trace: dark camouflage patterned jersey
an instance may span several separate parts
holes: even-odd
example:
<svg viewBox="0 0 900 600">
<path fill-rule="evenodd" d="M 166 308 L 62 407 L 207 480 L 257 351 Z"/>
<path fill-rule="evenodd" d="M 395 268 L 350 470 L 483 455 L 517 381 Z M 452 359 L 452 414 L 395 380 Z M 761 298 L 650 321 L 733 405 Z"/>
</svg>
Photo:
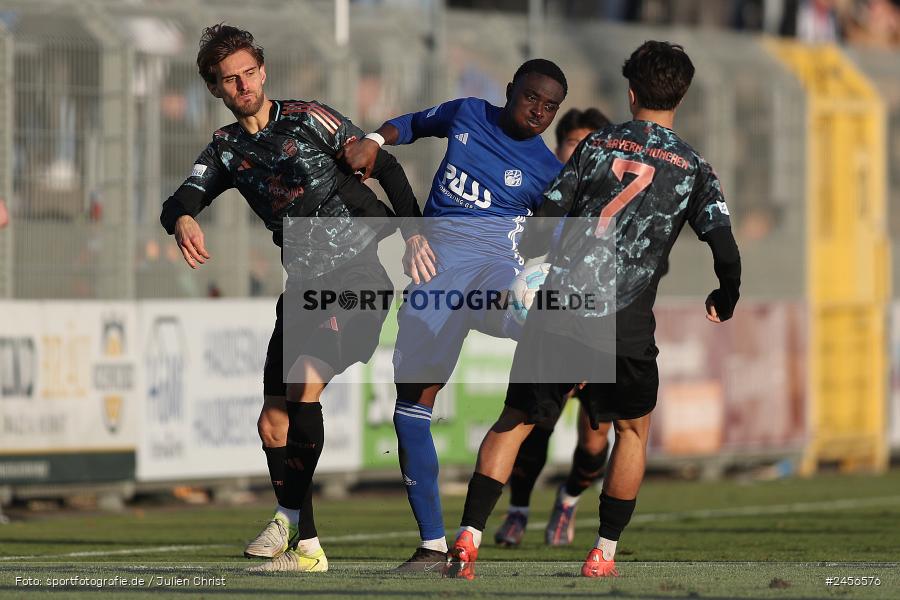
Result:
<svg viewBox="0 0 900 600">
<path fill-rule="evenodd" d="M 369 189 L 336 161 L 336 156 L 347 142 L 365 135 L 359 128 L 332 108 L 314 101 L 276 100 L 272 102 L 269 124 L 255 134 L 250 134 L 235 122 L 216 131 L 211 142 L 199 156 L 188 178 L 164 204 L 161 216 L 162 225 L 171 234 L 178 218 L 186 214 L 195 216 L 225 190 L 236 187 L 273 235 L 274 243 L 284 245 L 283 224 L 296 222 L 299 233 L 288 235 L 288 246 L 302 244 L 304 238 L 320 251 L 306 253 L 301 247 L 283 248 L 286 261 L 293 256 L 336 262 L 357 254 L 370 245 L 377 234 L 354 217 L 393 218 L 393 213 Z M 421 215 L 417 202 L 401 167 L 389 153 L 380 150 L 372 174 L 383 187 L 398 217 L 415 217 Z M 305 264 L 300 270 L 327 270 L 329 266 Z M 402 223 L 407 237 L 413 222 Z M 320 232 L 311 232 L 312 223 L 320 223 Z"/>
<path fill-rule="evenodd" d="M 716 228 L 730 228 L 730 221 L 719 181 L 709 164 L 671 130 L 649 121 L 632 121 L 619 125 L 609 126 L 590 135 L 580 144 L 567 164 L 545 191 L 543 204 L 535 216 L 567 216 L 564 229 L 547 259 L 553 265 L 544 288 L 557 290 L 563 305 L 571 295 L 595 295 L 595 309 L 577 311 L 584 319 L 580 326 L 617 312 L 618 342 L 630 342 L 630 355 L 655 356 L 652 335 L 654 327 L 652 312 L 658 281 L 665 272 L 670 250 L 686 221 L 701 240 Z M 540 220 L 532 231 L 528 226 L 520 250 L 526 256 L 538 254 L 546 247 L 551 220 Z"/>
</svg>

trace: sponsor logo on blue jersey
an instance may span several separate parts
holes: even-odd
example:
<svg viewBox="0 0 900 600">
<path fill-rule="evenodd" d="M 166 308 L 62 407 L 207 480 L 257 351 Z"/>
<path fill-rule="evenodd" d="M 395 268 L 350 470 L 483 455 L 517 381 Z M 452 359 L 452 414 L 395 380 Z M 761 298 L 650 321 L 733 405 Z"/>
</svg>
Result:
<svg viewBox="0 0 900 600">
<path fill-rule="evenodd" d="M 461 199 L 465 203 L 470 203 L 479 208 L 486 209 L 491 205 L 491 195 L 490 191 L 464 171 L 447 162 L 443 182 L 447 189 Z"/>
</svg>

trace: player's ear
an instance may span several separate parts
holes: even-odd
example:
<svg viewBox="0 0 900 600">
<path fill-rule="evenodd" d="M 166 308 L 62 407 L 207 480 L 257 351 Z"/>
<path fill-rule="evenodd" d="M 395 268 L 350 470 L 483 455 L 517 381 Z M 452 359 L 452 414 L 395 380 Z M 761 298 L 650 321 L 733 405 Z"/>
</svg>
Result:
<svg viewBox="0 0 900 600">
<path fill-rule="evenodd" d="M 215 84 L 211 84 L 208 82 L 206 82 L 207 87 L 209 91 L 213 96 L 217 98 L 221 98 L 221 94 L 218 92 L 217 87 Z"/>
<path fill-rule="evenodd" d="M 264 85 L 266 80 L 266 75 L 265 64 L 260 64 L 259 69 L 261 77 L 261 85 Z"/>
<path fill-rule="evenodd" d="M 509 82 L 506 87 L 506 100 L 508 104 L 511 101 L 513 93 L 513 89 L 514 85 L 513 82 Z"/>
<path fill-rule="evenodd" d="M 628 92 L 629 102 L 630 106 L 635 106 L 637 101 L 636 100 L 636 96 L 632 88 L 629 86 Z"/>
</svg>

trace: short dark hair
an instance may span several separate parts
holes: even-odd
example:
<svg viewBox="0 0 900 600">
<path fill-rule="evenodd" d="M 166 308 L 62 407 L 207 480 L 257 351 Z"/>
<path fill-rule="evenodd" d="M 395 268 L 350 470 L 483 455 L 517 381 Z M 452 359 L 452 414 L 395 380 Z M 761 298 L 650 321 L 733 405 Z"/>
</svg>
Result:
<svg viewBox="0 0 900 600">
<path fill-rule="evenodd" d="M 564 73 L 556 64 L 549 60 L 540 58 L 528 60 L 518 68 L 513 77 L 513 84 L 522 76 L 531 73 L 537 73 L 551 78 L 558 82 L 562 87 L 564 92 L 564 96 L 567 95 L 568 85 Z"/>
<path fill-rule="evenodd" d="M 647 41 L 632 53 L 623 65 L 622 74 L 627 79 L 640 107 L 652 110 L 671 110 L 675 109 L 689 88 L 695 71 L 693 64 L 681 45 L 660 41 Z"/>
<path fill-rule="evenodd" d="M 558 123 L 555 132 L 557 145 L 561 145 L 568 134 L 572 131 L 578 129 L 589 129 L 593 131 L 600 129 L 612 123 L 599 109 L 591 107 L 583 111 L 576 108 L 571 109 L 564 114 Z"/>
<path fill-rule="evenodd" d="M 201 76 L 209 84 L 213 86 L 216 82 L 216 76 L 213 71 L 213 67 L 232 54 L 241 50 L 247 50 L 256 60 L 258 65 L 264 65 L 264 51 L 262 47 L 255 44 L 253 35 L 249 32 L 220 22 L 204 29 L 199 43 L 200 47 L 197 57 L 197 65 Z"/>
</svg>

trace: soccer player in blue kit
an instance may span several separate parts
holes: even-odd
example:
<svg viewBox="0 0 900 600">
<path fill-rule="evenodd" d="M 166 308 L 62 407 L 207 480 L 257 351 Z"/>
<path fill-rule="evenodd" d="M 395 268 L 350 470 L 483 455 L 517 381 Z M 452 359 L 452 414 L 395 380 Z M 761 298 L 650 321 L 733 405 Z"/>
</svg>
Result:
<svg viewBox="0 0 900 600">
<path fill-rule="evenodd" d="M 422 137 L 447 137 L 448 147 L 436 173 L 422 216 L 428 217 L 420 235 L 407 246 L 409 273 L 413 280 L 406 297 L 420 290 L 436 303 L 452 294 L 498 293 L 505 291 L 525 262 L 516 249 L 524 220 L 540 206 L 542 189 L 557 175 L 562 166 L 540 136 L 551 125 L 568 89 L 562 69 L 547 59 L 532 59 L 521 65 L 506 89 L 506 105 L 501 108 L 477 98 L 458 99 L 389 120 L 375 132 L 344 148 L 347 165 L 368 175 L 381 145 L 409 144 Z M 447 547 L 438 486 L 439 461 L 429 427 L 437 392 L 446 384 L 457 361 L 465 337 L 472 328 L 500 336 L 512 334 L 497 325 L 490 310 L 454 310 L 446 305 L 418 311 L 405 301 L 398 315 L 399 331 L 394 354 L 394 377 L 397 393 L 394 422 L 398 440 L 400 464 L 408 498 L 419 527 L 421 542 L 413 555 L 397 569 L 411 572 L 432 570 L 446 560 Z"/>
</svg>

